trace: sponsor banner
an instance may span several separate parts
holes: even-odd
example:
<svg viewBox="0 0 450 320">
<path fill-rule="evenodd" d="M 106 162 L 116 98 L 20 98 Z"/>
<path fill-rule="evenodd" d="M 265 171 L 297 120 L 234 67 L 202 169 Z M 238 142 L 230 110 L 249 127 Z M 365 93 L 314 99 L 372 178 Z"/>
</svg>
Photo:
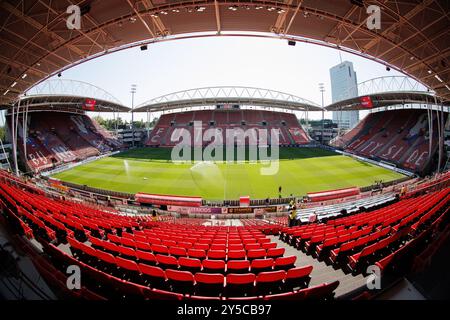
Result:
<svg viewBox="0 0 450 320">
<path fill-rule="evenodd" d="M 187 196 L 183 197 L 182 196 L 162 195 L 156 194 L 137 193 L 135 196 L 135 200 L 140 203 L 144 203 L 156 205 L 165 205 L 184 206 L 201 207 L 202 202 L 202 198 L 198 197 Z"/>
<path fill-rule="evenodd" d="M 60 183 L 56 183 L 52 181 L 50 184 L 51 187 L 55 189 L 59 190 L 63 192 L 68 192 L 69 190 L 69 188 L 68 187 L 63 185 Z"/>
<path fill-rule="evenodd" d="M 373 108 L 373 104 L 372 100 L 370 96 L 364 96 L 360 98 L 360 102 L 362 107 L 368 109 L 369 109 Z"/>
<path fill-rule="evenodd" d="M 94 111 L 95 109 L 96 104 L 96 100 L 95 99 L 87 98 L 84 102 L 81 109 L 89 111 Z"/>
<path fill-rule="evenodd" d="M 168 211 L 176 212 L 182 214 L 190 214 L 194 213 L 205 214 L 219 214 L 222 212 L 222 208 L 208 207 L 186 207 L 169 205 L 168 208 L 167 206 Z"/>
<path fill-rule="evenodd" d="M 240 207 L 249 207 L 250 205 L 250 197 L 248 196 L 243 196 L 241 197 L 240 198 Z"/>
<path fill-rule="evenodd" d="M 272 206 L 268 207 L 256 208 L 254 210 L 255 214 L 261 214 L 268 213 L 277 212 L 277 206 Z"/>
<path fill-rule="evenodd" d="M 234 207 L 232 208 L 226 208 L 228 209 L 228 213 L 231 214 L 249 213 L 253 213 L 253 208 L 249 207 Z"/>
</svg>

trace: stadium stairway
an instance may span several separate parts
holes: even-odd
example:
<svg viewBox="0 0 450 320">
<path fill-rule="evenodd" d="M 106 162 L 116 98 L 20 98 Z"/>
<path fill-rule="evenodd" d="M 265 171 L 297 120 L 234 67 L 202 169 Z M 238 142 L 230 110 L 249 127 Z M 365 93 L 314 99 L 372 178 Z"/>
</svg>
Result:
<svg viewBox="0 0 450 320">
<path fill-rule="evenodd" d="M 334 269 L 332 265 L 327 265 L 324 261 L 320 261 L 289 245 L 279 239 L 278 236 L 269 236 L 272 242 L 277 243 L 277 248 L 285 248 L 285 256 L 297 256 L 296 267 L 301 267 L 310 265 L 314 267 L 310 276 L 311 278 L 309 286 L 313 286 L 338 280 L 340 283 L 335 292 L 335 298 L 339 299 L 339 297 L 359 288 L 366 285 L 367 277 L 361 274 L 353 275 L 350 273 L 346 274 L 342 269 Z"/>
</svg>

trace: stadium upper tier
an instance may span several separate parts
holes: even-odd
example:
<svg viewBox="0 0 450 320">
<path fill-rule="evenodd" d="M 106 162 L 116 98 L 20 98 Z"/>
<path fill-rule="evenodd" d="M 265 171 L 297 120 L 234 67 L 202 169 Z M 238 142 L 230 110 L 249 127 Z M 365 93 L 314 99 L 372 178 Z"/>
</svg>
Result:
<svg viewBox="0 0 450 320">
<path fill-rule="evenodd" d="M 196 146 L 202 146 L 210 142 L 203 141 L 203 136 L 194 134 L 194 123 L 199 122 L 203 130 L 210 128 L 217 128 L 221 130 L 222 140 L 225 145 L 227 136 L 225 134 L 227 130 L 268 129 L 279 129 L 279 145 L 300 145 L 307 144 L 311 141 L 294 114 L 259 110 L 242 110 L 238 109 L 234 110 L 225 110 L 218 109 L 214 110 L 206 110 L 182 112 L 167 114 L 162 115 L 150 135 L 147 146 L 174 146 L 179 140 L 181 134 L 181 130 L 185 129 L 189 130 L 191 137 L 191 145 Z M 246 140 L 245 143 L 250 145 L 250 140 Z M 258 141 L 258 136 L 252 141 Z"/>
<path fill-rule="evenodd" d="M 23 113 L 18 116 L 17 139 L 18 152 L 22 160 L 26 165 L 26 169 L 35 172 L 55 167 L 62 164 L 81 160 L 119 149 L 121 145 L 118 141 L 112 138 L 105 130 L 89 117 L 85 115 L 57 112 L 33 112 L 28 114 L 26 120 Z M 25 120 L 27 123 L 27 130 L 24 134 L 23 126 Z M 7 123 L 11 124 L 11 116 L 7 116 Z M 12 133 L 12 126 L 8 124 L 8 130 Z"/>
<path fill-rule="evenodd" d="M 427 110 L 404 109 L 406 110 L 396 110 L 383 112 L 371 113 L 349 132 L 342 136 L 337 138 L 333 143 L 336 147 L 340 147 L 349 152 L 353 153 L 377 160 L 383 160 L 392 163 L 409 170 L 417 172 L 423 171 L 433 158 L 438 146 L 438 126 L 437 115 L 433 111 L 431 119 Z M 448 113 L 444 114 L 448 117 Z"/>
</svg>

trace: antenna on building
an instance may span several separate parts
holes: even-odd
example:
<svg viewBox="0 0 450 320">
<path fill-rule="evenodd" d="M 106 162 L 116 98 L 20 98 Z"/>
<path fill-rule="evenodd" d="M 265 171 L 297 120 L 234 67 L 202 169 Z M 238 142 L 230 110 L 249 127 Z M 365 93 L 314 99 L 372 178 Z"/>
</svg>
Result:
<svg viewBox="0 0 450 320">
<path fill-rule="evenodd" d="M 338 50 L 339 53 L 340 63 L 344 62 L 342 60 L 342 55 L 340 50 Z"/>
</svg>

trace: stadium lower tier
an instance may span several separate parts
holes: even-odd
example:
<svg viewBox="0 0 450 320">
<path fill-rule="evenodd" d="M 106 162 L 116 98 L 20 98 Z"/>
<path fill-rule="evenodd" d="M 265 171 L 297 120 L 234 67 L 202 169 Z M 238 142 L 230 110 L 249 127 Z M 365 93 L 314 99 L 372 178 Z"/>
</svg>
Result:
<svg viewBox="0 0 450 320">
<path fill-rule="evenodd" d="M 24 144 L 24 121 L 23 114 L 19 114 L 17 130 L 17 143 L 19 154 L 23 162 L 30 171 L 37 172 L 63 164 L 81 160 L 119 149 L 121 145 L 118 141 L 105 133 L 96 122 L 86 115 L 58 112 L 30 112 L 27 116 L 26 135 Z M 7 118 L 8 127 L 11 134 L 13 126 L 10 115 Z"/>
<path fill-rule="evenodd" d="M 286 255 L 286 249 L 279 246 L 269 234 L 279 234 L 282 239 L 320 260 L 325 260 L 340 268 L 348 268 L 354 272 L 361 272 L 367 264 L 376 263 L 385 270 L 401 250 L 410 245 L 426 230 L 443 221 L 449 211 L 450 189 L 424 191 L 418 194 L 409 194 L 392 204 L 379 209 L 332 220 L 289 228 L 283 228 L 267 222 L 256 225 L 250 223 L 245 226 L 204 226 L 197 223 L 181 224 L 174 222 L 154 221 L 148 216 L 133 217 L 121 215 L 109 208 L 93 207 L 63 199 L 54 198 L 30 184 L 4 173 L 0 177 L 0 206 L 8 224 L 17 234 L 37 241 L 43 247 L 44 255 L 38 255 L 28 250 L 36 267 L 51 284 L 62 289 L 66 288 L 67 266 L 78 265 L 83 273 L 83 289 L 76 293 L 80 299 L 119 299 L 123 298 L 158 299 L 258 299 L 262 300 L 279 299 L 332 299 L 340 281 L 334 281 L 313 286 L 309 286 L 313 266 L 309 265 L 298 267 L 296 255 Z"/>
<path fill-rule="evenodd" d="M 280 238 L 289 244 L 320 260 L 325 260 L 330 263 L 354 272 L 361 272 L 366 267 L 379 261 L 388 256 L 412 240 L 433 222 L 443 220 L 450 210 L 449 206 L 450 200 L 450 189 L 446 188 L 442 190 L 428 193 L 415 197 L 407 198 L 388 206 L 373 211 L 356 214 L 346 217 L 330 220 L 325 223 L 311 224 L 282 229 L 280 233 Z"/>
<path fill-rule="evenodd" d="M 342 148 L 346 151 L 367 157 L 390 162 L 411 171 L 419 172 L 423 171 L 430 162 L 437 149 L 438 143 L 438 132 L 436 115 L 434 111 L 431 121 L 426 110 L 394 110 L 382 112 L 371 113 L 354 128 L 343 136 L 338 138 L 334 143 L 335 146 Z"/>
<path fill-rule="evenodd" d="M 257 130 L 268 129 L 266 130 L 279 129 L 278 145 L 302 145 L 307 144 L 311 141 L 308 136 L 299 123 L 295 115 L 287 113 L 258 110 L 201 110 L 199 111 L 194 111 L 174 113 L 162 115 L 152 132 L 146 144 L 149 146 L 173 146 L 179 142 L 184 130 L 188 131 L 190 135 L 190 142 L 192 146 L 202 146 L 207 145 L 211 141 L 204 141 L 203 134 L 197 134 L 194 130 L 194 126 L 197 122 L 199 126 L 203 131 L 210 129 L 218 129 L 220 133 L 218 135 L 221 139 L 224 145 L 227 140 L 227 132 L 239 142 L 239 132 L 246 131 L 248 135 L 244 143 L 250 145 L 259 143 L 262 144 L 266 143 L 273 144 L 269 130 L 267 141 L 263 141 L 261 136 Z"/>
</svg>

